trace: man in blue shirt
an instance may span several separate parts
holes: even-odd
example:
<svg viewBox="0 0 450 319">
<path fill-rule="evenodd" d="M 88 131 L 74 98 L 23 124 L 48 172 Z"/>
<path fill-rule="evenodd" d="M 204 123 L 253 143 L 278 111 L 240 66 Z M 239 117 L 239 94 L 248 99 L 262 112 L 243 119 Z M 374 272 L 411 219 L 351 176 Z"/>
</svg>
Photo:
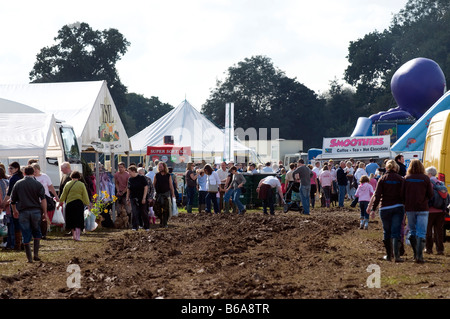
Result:
<svg viewBox="0 0 450 319">
<path fill-rule="evenodd" d="M 366 167 L 366 171 L 369 177 L 371 173 L 375 175 L 376 171 L 379 167 L 379 166 L 372 157 L 370 160 L 370 162 Z"/>
</svg>

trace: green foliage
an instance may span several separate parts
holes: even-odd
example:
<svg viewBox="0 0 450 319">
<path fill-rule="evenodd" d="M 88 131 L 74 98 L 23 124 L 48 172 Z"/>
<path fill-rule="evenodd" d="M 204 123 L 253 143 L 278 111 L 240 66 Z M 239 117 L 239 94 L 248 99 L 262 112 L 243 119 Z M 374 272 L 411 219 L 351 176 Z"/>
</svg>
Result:
<svg viewBox="0 0 450 319">
<path fill-rule="evenodd" d="M 120 32 L 113 28 L 101 31 L 94 30 L 86 23 L 78 23 L 63 26 L 58 32 L 55 45 L 41 49 L 30 75 L 30 80 L 37 83 L 41 82 L 61 82 L 106 80 L 107 84 L 128 135 L 132 136 L 172 109 L 171 105 L 160 102 L 157 97 L 146 98 L 134 93 L 127 93 L 127 88 L 122 83 L 116 69 L 116 64 L 127 51 L 130 44 Z"/>
<path fill-rule="evenodd" d="M 126 119 L 132 123 L 127 123 L 127 133 L 130 137 L 139 132 L 155 121 L 157 120 L 173 109 L 173 107 L 169 104 L 161 102 L 158 97 L 152 96 L 150 99 L 146 98 L 142 95 L 134 93 L 130 93 L 126 95 L 128 107 L 125 113 Z"/>
<path fill-rule="evenodd" d="M 436 61 L 440 66 L 445 74 L 450 74 L 450 31 L 448 27 L 450 23 L 450 0 L 409 0 L 405 7 L 394 17 L 389 28 L 381 32 L 375 31 L 366 35 L 361 39 L 351 42 L 349 46 L 349 53 L 347 57 L 350 64 L 345 72 L 345 80 L 351 85 L 357 87 L 356 95 L 361 105 L 368 107 L 374 112 L 385 110 L 395 106 L 390 89 L 390 84 L 392 77 L 397 69 L 409 60 L 419 57 L 425 57 Z M 450 85 L 447 78 L 447 87 Z"/>
<path fill-rule="evenodd" d="M 324 102 L 317 97 L 315 93 L 296 80 L 288 77 L 280 70 L 274 66 L 270 58 L 263 56 L 254 56 L 244 60 L 229 68 L 225 81 L 217 81 L 216 88 L 212 90 L 210 97 L 202 107 L 202 112 L 215 123 L 220 126 L 225 125 L 225 104 L 232 101 L 235 106 L 235 126 L 244 129 L 255 128 L 258 132 L 260 128 L 269 129 L 267 138 L 271 138 L 270 133 L 270 128 L 280 128 L 279 137 L 287 139 L 303 139 L 305 148 L 315 146 L 322 141 L 318 122 Z"/>
<path fill-rule="evenodd" d="M 94 30 L 86 23 L 77 23 L 73 25 L 65 25 L 58 31 L 58 35 L 54 39 L 57 43 L 52 46 L 43 48 L 37 56 L 37 59 L 30 74 L 30 80 L 35 83 L 54 82 L 87 81 L 106 80 L 112 96 L 119 111 L 119 113 L 126 108 L 126 96 L 127 89 L 121 82 L 117 71 L 115 65 L 126 52 L 130 44 L 118 30 L 112 28 L 107 30 L 101 31 Z"/>
</svg>

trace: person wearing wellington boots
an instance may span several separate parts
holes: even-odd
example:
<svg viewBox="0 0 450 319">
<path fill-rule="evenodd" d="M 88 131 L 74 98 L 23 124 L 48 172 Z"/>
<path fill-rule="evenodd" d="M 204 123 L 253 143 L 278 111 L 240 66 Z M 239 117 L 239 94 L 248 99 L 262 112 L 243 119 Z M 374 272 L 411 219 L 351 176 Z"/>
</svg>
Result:
<svg viewBox="0 0 450 319">
<path fill-rule="evenodd" d="M 425 169 L 421 161 L 417 159 L 413 159 L 408 167 L 402 191 L 402 197 L 405 202 L 405 207 L 409 228 L 409 240 L 414 253 L 414 260 L 418 263 L 424 263 L 423 252 L 425 246 L 429 211 L 428 203 L 433 196 L 433 188 L 430 179 L 425 173 Z"/>
<path fill-rule="evenodd" d="M 371 215 L 372 219 L 378 206 L 380 203 L 379 214 L 382 222 L 383 230 L 383 243 L 386 250 L 386 256 L 383 258 L 388 261 L 392 261 L 392 254 L 393 254 L 396 262 L 401 262 L 404 260 L 400 257 L 401 235 L 401 227 L 405 214 L 405 212 L 402 197 L 402 189 L 404 180 L 398 173 L 399 167 L 394 160 L 389 160 L 386 164 L 386 172 L 378 181 L 377 186 L 368 206 L 367 211 Z"/>
<path fill-rule="evenodd" d="M 25 177 L 17 182 L 12 190 L 11 199 L 11 203 L 14 214 L 14 218 L 18 218 L 22 232 L 24 247 L 29 264 L 33 262 L 33 259 L 40 262 L 39 253 L 40 240 L 42 236 L 41 231 L 41 220 L 48 220 L 47 209 L 47 203 L 45 195 L 45 191 L 43 185 L 34 178 L 34 170 L 32 166 L 27 166 L 25 169 Z M 33 247 L 34 259 L 32 255 L 30 244 L 32 236 L 34 240 Z"/>
</svg>

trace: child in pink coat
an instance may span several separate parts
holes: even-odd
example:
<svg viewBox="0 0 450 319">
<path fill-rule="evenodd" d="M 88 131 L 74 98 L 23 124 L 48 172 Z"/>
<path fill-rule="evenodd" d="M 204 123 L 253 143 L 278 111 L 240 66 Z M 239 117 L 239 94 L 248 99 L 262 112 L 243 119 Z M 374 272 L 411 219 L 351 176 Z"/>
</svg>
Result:
<svg viewBox="0 0 450 319">
<path fill-rule="evenodd" d="M 374 190 L 371 184 L 368 176 L 365 175 L 360 178 L 360 184 L 354 196 L 357 197 L 360 205 L 361 214 L 360 217 L 360 229 L 368 229 L 369 218 L 369 214 L 367 212 L 367 208 L 371 198 L 374 192 Z"/>
<path fill-rule="evenodd" d="M 324 192 L 325 200 L 325 204 L 327 208 L 330 208 L 330 202 L 332 183 L 332 176 L 330 171 L 327 165 L 324 165 L 323 170 L 319 175 L 319 181 L 322 188 Z"/>
</svg>

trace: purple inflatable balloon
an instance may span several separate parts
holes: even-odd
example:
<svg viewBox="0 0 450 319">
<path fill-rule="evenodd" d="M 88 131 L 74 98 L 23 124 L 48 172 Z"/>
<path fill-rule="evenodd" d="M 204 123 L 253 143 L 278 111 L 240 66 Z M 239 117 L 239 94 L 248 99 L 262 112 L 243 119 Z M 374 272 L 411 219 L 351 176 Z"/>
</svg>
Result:
<svg viewBox="0 0 450 319">
<path fill-rule="evenodd" d="M 400 109 L 410 113 L 413 116 L 418 119 L 445 93 L 446 83 L 443 72 L 437 63 L 432 60 L 425 58 L 417 58 L 407 62 L 396 71 L 391 81 L 391 87 L 392 93 Z"/>
</svg>

